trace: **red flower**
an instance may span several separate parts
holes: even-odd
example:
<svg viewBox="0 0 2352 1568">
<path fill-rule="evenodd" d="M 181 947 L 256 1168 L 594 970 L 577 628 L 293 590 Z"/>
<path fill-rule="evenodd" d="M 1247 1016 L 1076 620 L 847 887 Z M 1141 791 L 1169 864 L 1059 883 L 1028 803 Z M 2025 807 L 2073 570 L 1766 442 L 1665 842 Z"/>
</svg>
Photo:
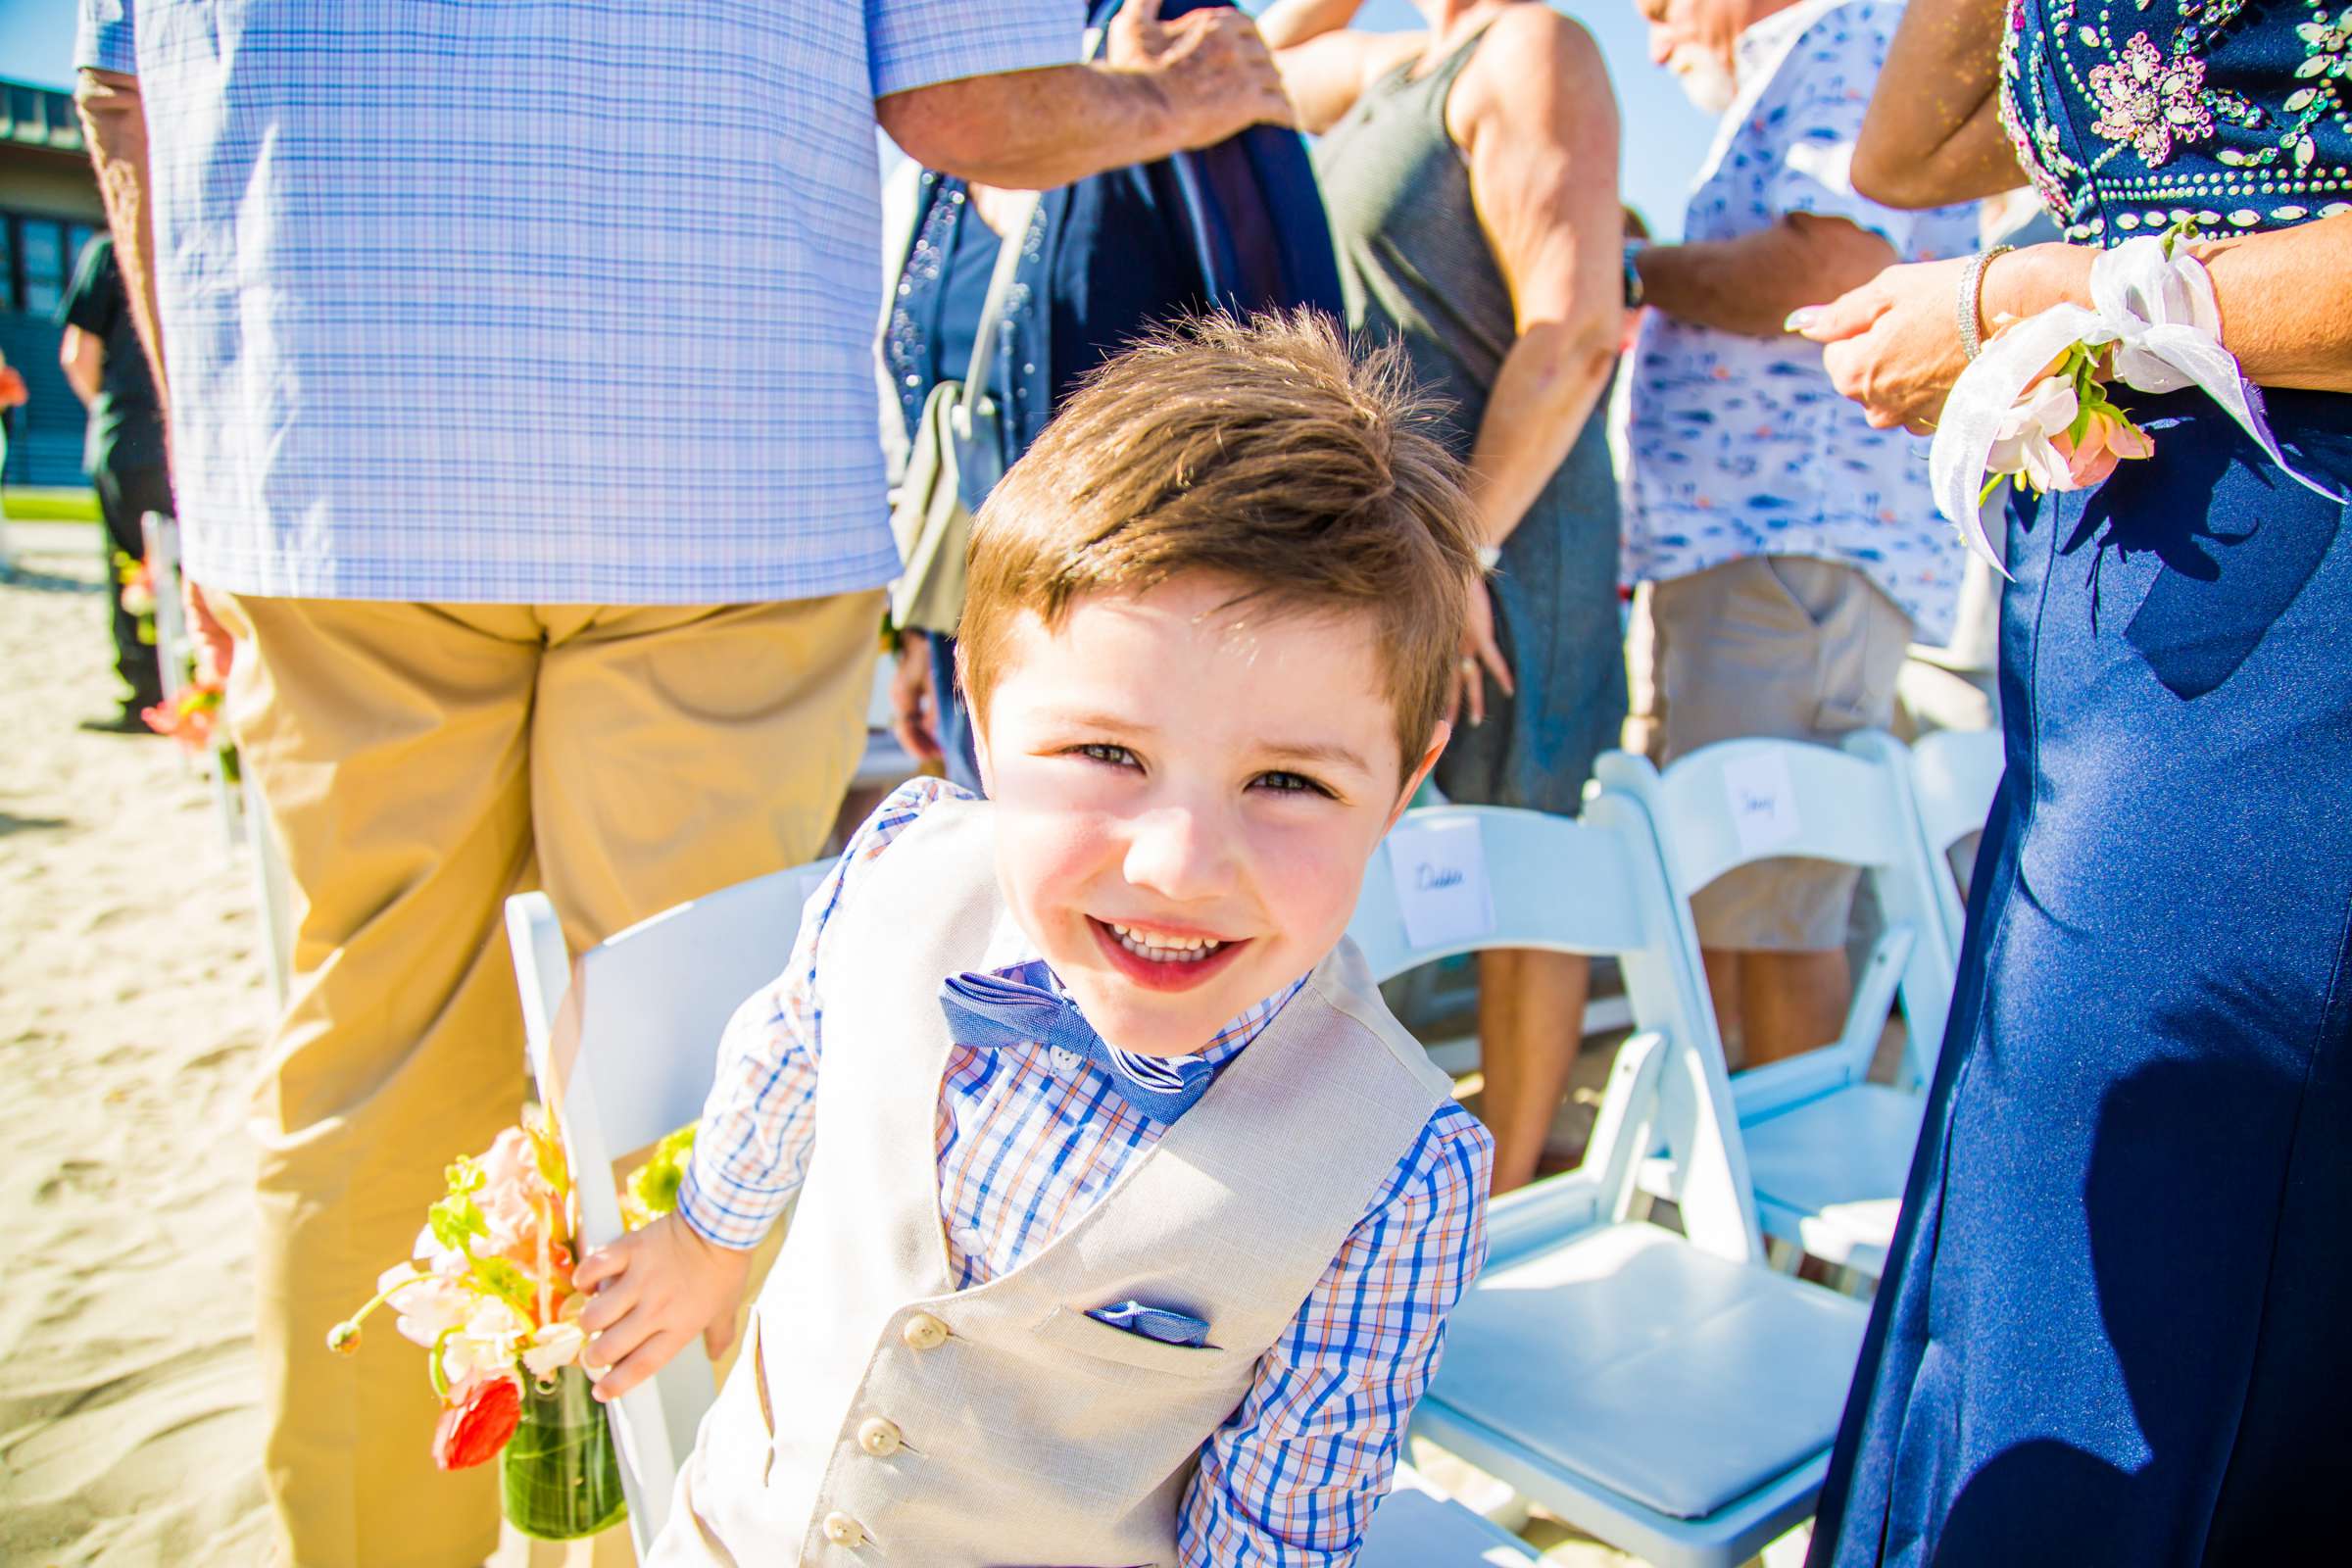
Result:
<svg viewBox="0 0 2352 1568">
<path fill-rule="evenodd" d="M 437 1466 L 447 1471 L 485 1463 L 503 1447 L 519 1425 L 521 1392 L 514 1379 L 502 1377 L 475 1385 L 458 1402 L 445 1406 L 433 1437 L 433 1456 Z"/>
</svg>

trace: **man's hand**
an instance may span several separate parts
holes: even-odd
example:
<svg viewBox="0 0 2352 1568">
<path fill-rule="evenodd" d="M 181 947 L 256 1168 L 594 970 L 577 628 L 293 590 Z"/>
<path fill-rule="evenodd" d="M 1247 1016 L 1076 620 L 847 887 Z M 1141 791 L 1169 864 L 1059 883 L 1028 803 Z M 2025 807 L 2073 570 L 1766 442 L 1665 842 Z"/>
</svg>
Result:
<svg viewBox="0 0 2352 1568">
<path fill-rule="evenodd" d="M 1251 20 L 1237 8 L 1215 7 L 1187 12 L 1171 23 L 1161 21 L 1161 0 L 1128 0 L 1106 28 L 1104 60 L 1114 70 L 1146 73 L 1165 96 L 1183 146 L 1212 145 L 1255 123 L 1295 124 L 1297 117 L 1267 45 Z"/>
<path fill-rule="evenodd" d="M 1104 62 L 963 77 L 890 94 L 875 101 L 877 122 L 900 148 L 924 167 L 1007 189 L 1046 190 L 1108 170 L 1156 161 L 1183 149 L 1213 145 L 1260 122 L 1291 125 L 1297 119 L 1266 45 L 1248 17 L 1227 6 L 1187 13 L 1169 24 L 1161 21 L 1159 0 L 1130 0 L 1108 29 Z"/>
<path fill-rule="evenodd" d="M 234 655 L 234 637 L 213 611 L 202 588 L 192 580 L 182 577 L 182 607 L 187 628 L 195 650 L 197 675 L 225 685 L 231 673 Z"/>
<path fill-rule="evenodd" d="M 574 1272 L 574 1287 L 594 1294 L 579 1322 L 591 1340 L 581 1359 L 596 1380 L 595 1396 L 605 1402 L 618 1397 L 658 1372 L 695 1334 L 701 1334 L 711 1356 L 722 1354 L 734 1338 L 736 1314 L 751 1262 L 751 1251 L 722 1248 L 701 1237 L 675 1212 L 588 1254 Z"/>
<path fill-rule="evenodd" d="M 918 763 L 943 760 L 944 752 L 938 737 L 937 710 L 939 701 L 933 686 L 928 636 L 919 631 L 904 631 L 889 694 L 893 734 Z"/>
</svg>

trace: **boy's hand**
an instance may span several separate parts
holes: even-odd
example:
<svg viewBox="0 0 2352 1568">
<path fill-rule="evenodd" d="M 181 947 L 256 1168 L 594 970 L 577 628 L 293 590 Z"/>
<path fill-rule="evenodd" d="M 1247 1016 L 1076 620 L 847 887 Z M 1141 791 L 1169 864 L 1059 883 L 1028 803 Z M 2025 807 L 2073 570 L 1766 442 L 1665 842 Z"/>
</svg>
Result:
<svg viewBox="0 0 2352 1568">
<path fill-rule="evenodd" d="M 595 1380 L 596 1398 L 610 1402 L 652 1376 L 699 1332 L 711 1355 L 722 1354 L 734 1338 L 736 1313 L 750 1266 L 751 1252 L 724 1248 L 704 1239 L 673 1212 L 612 1244 L 589 1253 L 574 1271 L 574 1288 L 594 1294 L 579 1322 L 591 1339 L 582 1358 Z"/>
</svg>

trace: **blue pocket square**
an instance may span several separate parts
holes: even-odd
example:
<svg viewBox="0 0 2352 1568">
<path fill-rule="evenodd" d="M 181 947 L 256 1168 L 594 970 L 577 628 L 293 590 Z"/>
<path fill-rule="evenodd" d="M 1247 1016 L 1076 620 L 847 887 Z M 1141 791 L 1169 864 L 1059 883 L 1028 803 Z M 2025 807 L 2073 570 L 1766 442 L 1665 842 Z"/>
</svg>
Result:
<svg viewBox="0 0 2352 1568">
<path fill-rule="evenodd" d="M 1206 1348 L 1207 1323 L 1201 1319 L 1169 1309 L 1149 1306 L 1134 1300 L 1126 1300 L 1091 1310 L 1088 1315 L 1096 1320 L 1157 1342 L 1180 1347 Z"/>
</svg>

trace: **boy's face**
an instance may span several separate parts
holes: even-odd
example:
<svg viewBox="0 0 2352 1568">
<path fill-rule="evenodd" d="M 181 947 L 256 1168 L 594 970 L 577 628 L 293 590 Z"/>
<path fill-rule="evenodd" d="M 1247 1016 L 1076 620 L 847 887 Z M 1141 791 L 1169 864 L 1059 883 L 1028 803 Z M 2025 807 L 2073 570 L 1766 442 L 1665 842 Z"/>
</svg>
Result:
<svg viewBox="0 0 2352 1568">
<path fill-rule="evenodd" d="M 1057 631 L 1027 614 L 1009 635 L 979 743 L 979 760 L 997 813 L 999 879 L 1017 918 L 1095 1027 L 1114 1046 L 1163 1056 L 1198 1053 L 1230 1018 L 1314 967 L 1340 940 L 1355 904 L 1367 860 L 1447 738 L 1445 724 L 1402 785 L 1395 721 L 1363 617 L 1274 614 L 1258 604 L 1221 611 L 1233 589 L 1218 580 L 1183 576 L 1141 596 L 1095 595 L 1075 603 Z"/>
</svg>

